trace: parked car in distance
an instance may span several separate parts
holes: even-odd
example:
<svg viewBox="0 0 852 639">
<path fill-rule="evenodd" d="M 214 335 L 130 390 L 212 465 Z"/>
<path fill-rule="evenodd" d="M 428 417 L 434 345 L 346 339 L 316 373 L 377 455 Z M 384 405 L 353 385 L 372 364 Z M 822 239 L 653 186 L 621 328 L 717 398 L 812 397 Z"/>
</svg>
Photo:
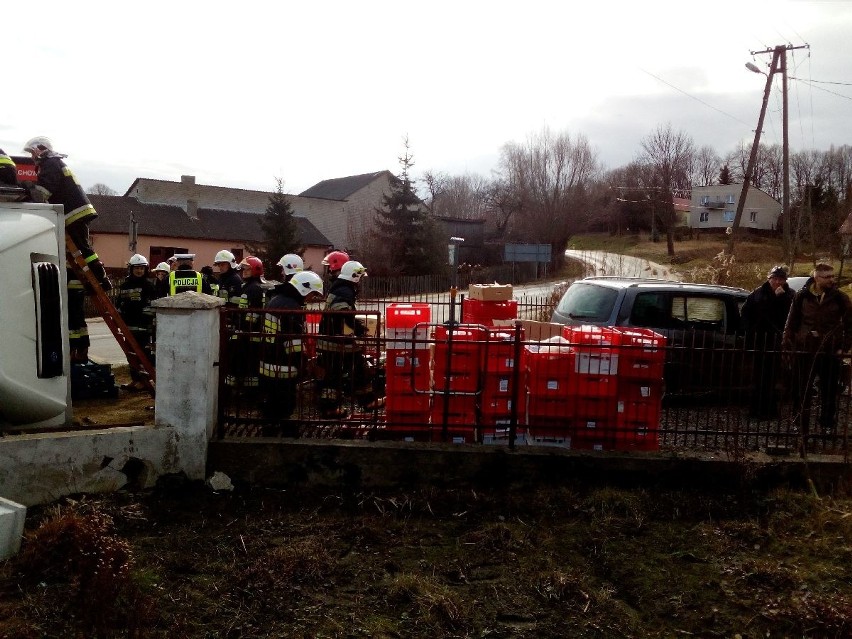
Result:
<svg viewBox="0 0 852 639">
<path fill-rule="evenodd" d="M 751 356 L 745 348 L 741 328 L 740 310 L 748 295 L 747 290 L 726 286 L 677 282 L 665 280 L 617 277 L 589 277 L 572 283 L 553 312 L 551 321 L 558 324 L 649 328 L 667 337 L 667 354 L 665 377 L 667 395 L 740 395 L 750 387 Z"/>
<path fill-rule="evenodd" d="M 810 276 L 795 276 L 787 278 L 787 283 L 790 289 L 797 292 L 803 288 L 805 284 L 810 278 Z"/>
</svg>

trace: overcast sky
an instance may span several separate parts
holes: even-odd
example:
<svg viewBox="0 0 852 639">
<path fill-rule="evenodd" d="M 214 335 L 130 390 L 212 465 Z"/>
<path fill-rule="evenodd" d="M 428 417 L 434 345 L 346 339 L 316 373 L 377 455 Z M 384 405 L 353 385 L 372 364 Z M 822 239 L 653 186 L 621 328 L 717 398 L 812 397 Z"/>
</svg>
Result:
<svg viewBox="0 0 852 639">
<path fill-rule="evenodd" d="M 297 193 L 324 179 L 383 170 L 398 171 L 403 138 L 408 135 L 417 176 L 426 170 L 491 175 L 505 142 L 523 142 L 543 128 L 585 135 L 609 169 L 627 163 L 637 155 L 641 139 L 662 123 L 689 133 L 698 145 L 710 144 L 723 153 L 753 139 L 765 79 L 744 69 L 746 61 L 765 68 L 772 56 L 749 53 L 782 44 L 811 46 L 789 54 L 790 84 L 790 143 L 794 150 L 852 143 L 852 1 L 710 2 L 645 0 L 577 2 L 501 1 L 220 1 L 46 2 L 6 2 L 3 11 L 4 50 L 15 58 L 18 73 L 6 72 L 0 107 L 0 147 L 15 155 L 33 135 L 49 135 L 86 188 L 99 181 L 123 194 L 137 176 L 178 181 L 183 173 L 194 175 L 200 183 L 270 191 L 280 176 L 288 192 Z M 781 141 L 781 83 L 770 102 L 763 141 Z"/>
</svg>

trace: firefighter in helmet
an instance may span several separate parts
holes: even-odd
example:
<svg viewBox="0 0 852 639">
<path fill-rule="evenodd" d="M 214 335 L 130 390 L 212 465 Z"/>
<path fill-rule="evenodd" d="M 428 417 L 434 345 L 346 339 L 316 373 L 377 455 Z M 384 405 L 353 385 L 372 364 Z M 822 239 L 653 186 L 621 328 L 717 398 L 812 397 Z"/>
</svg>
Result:
<svg viewBox="0 0 852 639">
<path fill-rule="evenodd" d="M 324 257 L 321 264 L 326 267 L 326 271 L 329 282 L 333 282 L 338 276 L 343 265 L 350 260 L 349 255 L 345 252 L 337 250 L 331 252 Z"/>
<path fill-rule="evenodd" d="M 263 395 L 262 409 L 265 417 L 282 423 L 288 419 L 296 406 L 297 378 L 305 363 L 302 338 L 305 331 L 305 316 L 303 312 L 307 304 L 321 300 L 323 293 L 323 283 L 319 275 L 311 271 L 301 271 L 293 274 L 290 280 L 276 286 L 272 292 L 266 311 L 290 311 L 285 313 L 270 312 L 264 313 L 263 340 L 261 344 L 260 369 L 260 385 Z M 297 436 L 298 430 L 285 423 L 280 432 L 286 436 Z"/>
<path fill-rule="evenodd" d="M 150 302 L 157 298 L 153 283 L 148 277 L 149 263 L 145 257 L 139 254 L 135 254 L 127 261 L 128 275 L 120 286 L 117 297 L 117 309 L 128 328 L 139 345 L 153 362 L 153 355 L 151 347 L 151 340 L 153 324 L 153 314 L 150 308 Z M 123 387 L 129 390 L 142 390 L 146 387 L 142 379 L 142 372 L 130 367 L 131 383 Z"/>
<path fill-rule="evenodd" d="M 81 253 L 88 267 L 105 292 L 113 288 L 107 276 L 104 266 L 92 246 L 89 231 L 89 225 L 98 215 L 72 171 L 64 162 L 65 155 L 54 152 L 52 141 L 47 137 L 39 136 L 31 139 L 24 145 L 24 151 L 30 153 L 36 164 L 37 182 L 22 184 L 29 190 L 32 201 L 54 204 L 61 204 L 64 208 L 66 232 Z"/>
<path fill-rule="evenodd" d="M 213 263 L 214 269 L 218 274 L 218 287 L 217 296 L 224 300 L 227 306 L 234 308 L 239 307 L 242 285 L 242 279 L 237 270 L 237 263 L 234 254 L 227 250 L 220 250 L 214 257 Z"/>
<path fill-rule="evenodd" d="M 242 281 L 241 291 L 238 300 L 238 307 L 242 312 L 236 315 L 231 327 L 232 332 L 228 349 L 230 372 L 226 378 L 226 385 L 251 389 L 258 387 L 259 348 L 262 337 L 262 315 L 258 310 L 265 306 L 265 288 L 266 282 L 263 278 L 264 270 L 262 261 L 257 256 L 247 256 L 239 264 Z"/>
<path fill-rule="evenodd" d="M 349 412 L 341 407 L 344 397 L 354 395 L 357 400 L 365 406 L 376 400 L 372 393 L 372 385 L 363 349 L 356 338 L 366 335 L 366 327 L 355 316 L 358 287 L 361 279 L 367 275 L 366 268 L 358 261 L 347 261 L 340 269 L 337 277 L 332 283 L 327 296 L 325 310 L 320 325 L 317 342 L 318 364 L 325 374 L 320 382 L 319 405 L 322 416 L 326 418 L 345 418 Z"/>
<path fill-rule="evenodd" d="M 301 257 L 296 254 L 285 254 L 276 264 L 281 268 L 283 280 L 286 282 L 290 281 L 295 274 L 304 270 L 304 263 Z"/>
<path fill-rule="evenodd" d="M 155 278 L 153 283 L 155 290 L 155 300 L 169 295 L 169 275 L 171 271 L 170 265 L 166 262 L 160 262 L 153 270 L 152 272 Z"/>
</svg>

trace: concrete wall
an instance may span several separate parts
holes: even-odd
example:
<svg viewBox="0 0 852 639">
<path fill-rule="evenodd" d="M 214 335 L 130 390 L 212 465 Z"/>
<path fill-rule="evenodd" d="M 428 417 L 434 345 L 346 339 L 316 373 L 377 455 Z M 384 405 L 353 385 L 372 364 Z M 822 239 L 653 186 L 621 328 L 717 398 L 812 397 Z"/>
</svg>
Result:
<svg viewBox="0 0 852 639">
<path fill-rule="evenodd" d="M 152 486 L 160 475 L 182 473 L 192 480 L 205 479 L 208 439 L 214 428 L 216 415 L 217 377 L 214 364 L 218 357 L 219 331 L 219 308 L 223 300 L 192 292 L 157 300 L 157 369 L 155 425 L 118 428 L 105 430 L 13 435 L 0 438 L 0 496 L 28 506 L 53 501 L 65 495 L 83 492 L 110 492 L 128 485 L 141 488 Z"/>
</svg>

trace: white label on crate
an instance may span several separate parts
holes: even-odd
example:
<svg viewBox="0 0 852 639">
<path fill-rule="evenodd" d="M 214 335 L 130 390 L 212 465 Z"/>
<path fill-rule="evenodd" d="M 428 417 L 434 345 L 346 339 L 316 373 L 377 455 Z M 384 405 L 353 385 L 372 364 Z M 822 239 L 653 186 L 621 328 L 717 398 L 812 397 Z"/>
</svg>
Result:
<svg viewBox="0 0 852 639">
<path fill-rule="evenodd" d="M 623 413 L 625 409 L 625 405 L 624 401 L 618 401 L 617 410 L 617 412 L 622 413 Z"/>
<path fill-rule="evenodd" d="M 503 378 L 499 380 L 499 392 L 503 393 L 508 392 L 509 383 L 508 379 Z"/>
<path fill-rule="evenodd" d="M 513 358 L 507 358 L 505 361 L 505 368 L 513 368 L 514 364 L 514 362 Z"/>
<path fill-rule="evenodd" d="M 641 396 L 646 398 L 651 396 L 651 388 L 648 386 L 641 386 L 640 388 L 640 392 Z"/>
<path fill-rule="evenodd" d="M 575 361 L 575 372 L 582 374 L 616 375 L 618 371 L 618 363 L 619 355 L 611 353 L 579 353 Z"/>
<path fill-rule="evenodd" d="M 558 380 L 547 380 L 547 390 L 558 390 L 559 388 L 559 384 Z"/>
<path fill-rule="evenodd" d="M 403 356 L 399 356 L 395 358 L 395 365 L 397 368 L 401 368 L 405 366 L 405 362 L 406 358 Z"/>
<path fill-rule="evenodd" d="M 596 421 L 587 421 L 586 423 L 586 427 L 590 429 L 595 429 L 596 427 Z"/>
<path fill-rule="evenodd" d="M 603 451 L 603 445 L 601 444 L 594 444 L 593 446 L 593 450 L 598 451 Z"/>
<path fill-rule="evenodd" d="M 454 436 L 452 439 L 452 443 L 457 444 L 465 443 L 465 437 L 461 436 Z"/>
</svg>

